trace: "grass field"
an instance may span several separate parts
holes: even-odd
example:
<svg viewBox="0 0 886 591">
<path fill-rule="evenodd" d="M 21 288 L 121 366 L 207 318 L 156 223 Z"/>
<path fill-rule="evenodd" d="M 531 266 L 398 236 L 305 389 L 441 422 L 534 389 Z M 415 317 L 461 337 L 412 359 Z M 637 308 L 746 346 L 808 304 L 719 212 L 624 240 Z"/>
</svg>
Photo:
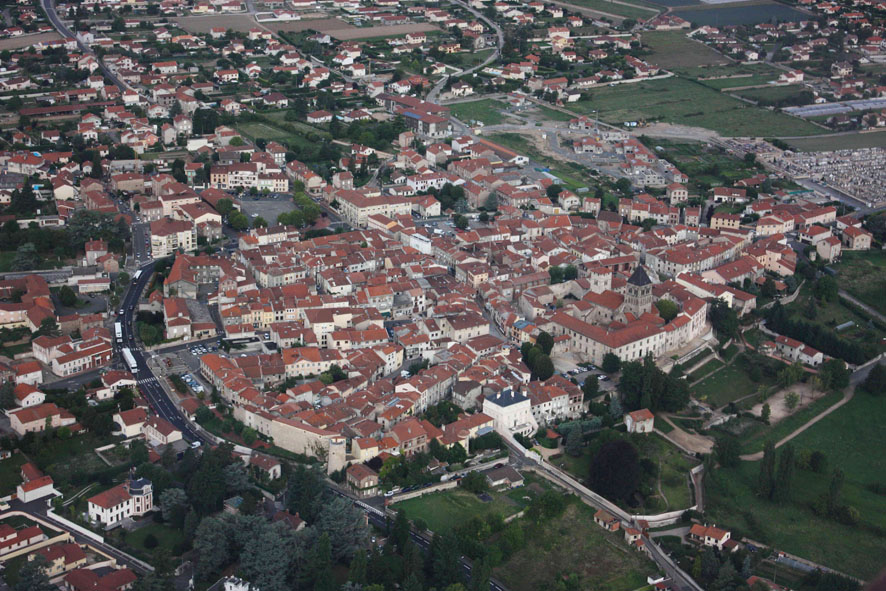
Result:
<svg viewBox="0 0 886 591">
<path fill-rule="evenodd" d="M 550 173 L 558 177 L 564 187 L 574 191 L 579 188 L 593 186 L 594 182 L 591 178 L 586 168 L 576 163 L 557 160 L 541 153 L 525 135 L 518 133 L 499 133 L 488 136 L 489 140 L 525 155 L 537 163 L 542 163 L 550 169 Z"/>
<path fill-rule="evenodd" d="M 687 378 L 689 382 L 696 381 L 705 376 L 724 366 L 724 363 L 718 359 L 711 359 L 690 374 L 689 374 Z"/>
<path fill-rule="evenodd" d="M 26 461 L 25 456 L 21 453 L 16 453 L 9 458 L 0 462 L 0 496 L 6 496 L 16 491 L 16 487 L 21 481 L 20 468 Z"/>
<path fill-rule="evenodd" d="M 788 144 L 795 150 L 804 152 L 825 151 L 848 149 L 854 149 L 886 147 L 886 132 L 870 132 L 868 133 L 855 133 L 787 140 Z"/>
<path fill-rule="evenodd" d="M 608 0 L 569 0 L 570 4 L 577 6 L 607 13 L 625 18 L 640 19 L 647 19 L 655 16 L 659 11 L 659 9 L 649 4 L 638 0 L 622 1 L 618 3 L 609 2 Z"/>
<path fill-rule="evenodd" d="M 770 22 L 795 20 L 808 18 L 808 14 L 779 3 L 767 0 L 757 2 L 741 2 L 675 10 L 673 14 L 698 25 L 709 25 L 722 27 L 726 25 L 745 25 Z"/>
<path fill-rule="evenodd" d="M 842 497 L 843 502 L 857 508 L 862 522 L 855 526 L 841 524 L 831 519 L 816 516 L 809 508 L 809 503 L 827 491 L 830 475 L 798 470 L 793 487 L 795 498 L 790 504 L 778 505 L 755 497 L 752 491 L 759 469 L 758 462 L 743 462 L 737 469 L 717 469 L 708 480 L 706 513 L 711 520 L 729 527 L 740 528 L 742 534 L 803 557 L 862 578 L 870 578 L 883 567 L 882 557 L 886 555 L 886 514 L 882 509 L 885 498 L 866 488 L 869 484 L 886 482 L 886 456 L 869 451 L 882 448 L 884 436 L 881 424 L 870 417 L 882 417 L 886 411 L 886 397 L 872 397 L 859 391 L 851 401 L 794 439 L 793 444 L 797 450 L 819 450 L 827 455 L 830 467 L 839 466 L 846 474 Z"/>
<path fill-rule="evenodd" d="M 179 530 L 169 526 L 155 523 L 151 523 L 132 532 L 127 534 L 126 539 L 126 543 L 143 555 L 151 556 L 156 550 L 161 548 L 165 551 L 171 551 L 179 544 L 183 541 L 183 533 Z M 149 534 L 154 536 L 159 543 L 155 548 L 151 549 L 145 547 L 145 539 Z"/>
<path fill-rule="evenodd" d="M 740 367 L 733 363 L 712 374 L 691 388 L 695 398 L 708 403 L 718 408 L 738 399 L 754 393 L 762 385 L 767 385 L 763 382 L 757 383 L 752 381 Z"/>
<path fill-rule="evenodd" d="M 308 146 L 315 143 L 304 134 L 299 133 L 295 134 L 285 130 L 263 122 L 258 122 L 253 121 L 236 125 L 236 129 L 247 138 L 253 141 L 258 138 L 262 138 L 269 141 L 275 141 L 290 146 Z M 311 128 L 312 132 L 322 135 L 323 133 Z"/>
<path fill-rule="evenodd" d="M 871 250 L 866 252 L 862 251 L 843 251 L 841 262 L 835 266 L 839 274 L 838 279 L 840 287 L 861 301 L 882 313 L 886 315 L 886 300 L 883 296 L 886 291 L 886 254 L 882 251 Z"/>
<path fill-rule="evenodd" d="M 395 508 L 404 510 L 410 520 L 422 520 L 427 523 L 428 529 L 437 533 L 444 533 L 465 523 L 474 517 L 484 518 L 491 514 L 497 513 L 505 518 L 524 509 L 530 502 L 522 497 L 534 498 L 538 491 L 545 490 L 539 485 L 530 483 L 536 483 L 536 479 L 527 478 L 526 486 L 503 493 L 497 492 L 489 493 L 493 500 L 489 502 L 482 501 L 474 494 L 458 488 L 428 494 L 396 503 Z"/>
<path fill-rule="evenodd" d="M 780 71 L 768 64 L 741 64 L 736 63 L 720 66 L 709 66 L 690 68 L 680 68 L 675 71 L 685 76 L 697 79 L 705 85 L 717 90 L 765 84 L 778 78 Z"/>
<path fill-rule="evenodd" d="M 479 121 L 486 125 L 494 125 L 502 123 L 505 117 L 502 111 L 506 108 L 505 104 L 499 101 L 492 99 L 480 99 L 482 100 L 458 103 L 450 105 L 450 113 L 463 122 L 468 123 L 472 121 Z"/>
<path fill-rule="evenodd" d="M 742 434 L 742 452 L 747 454 L 762 451 L 766 442 L 770 440 L 775 442 L 779 441 L 837 402 L 842 398 L 842 393 L 837 392 L 827 394 L 801 409 L 770 426 L 754 421 L 753 426 Z"/>
<path fill-rule="evenodd" d="M 737 95 L 757 102 L 761 102 L 765 104 L 790 98 L 802 93 L 806 90 L 802 86 L 791 85 L 789 86 L 771 86 L 763 88 L 756 88 L 734 91 Z"/>
<path fill-rule="evenodd" d="M 510 560 L 496 568 L 494 573 L 511 591 L 537 591 L 541 589 L 557 589 L 556 580 L 563 576 L 579 576 L 579 589 L 598 591 L 623 591 L 637 589 L 645 585 L 646 576 L 656 572 L 656 567 L 642 554 L 625 545 L 622 532 L 608 533 L 593 522 L 594 509 L 573 500 L 561 516 L 528 531 L 526 547 L 512 555 Z"/>
<path fill-rule="evenodd" d="M 677 77 L 622 85 L 594 90 L 587 94 L 588 99 L 571 104 L 570 108 L 579 114 L 589 114 L 595 109 L 605 122 L 619 125 L 627 121 L 659 121 L 711 129 L 725 136 L 749 136 L 753 137 L 791 135 L 807 135 L 821 133 L 821 129 L 809 123 L 784 114 L 753 107 L 701 84 Z"/>
<path fill-rule="evenodd" d="M 707 66 L 728 64 L 729 60 L 716 51 L 702 43 L 688 38 L 683 31 L 661 31 L 659 32 L 644 32 L 641 37 L 642 43 L 651 50 L 652 54 L 646 58 L 648 62 L 666 69 L 677 68 L 696 68 L 700 66 Z"/>
<path fill-rule="evenodd" d="M 566 113 L 544 106 L 538 105 L 533 108 L 533 112 L 535 113 L 538 120 L 561 121 L 568 121 L 573 118 L 571 114 Z"/>
<path fill-rule="evenodd" d="M 755 175 L 758 171 L 756 167 L 727 153 L 719 148 L 695 142 L 675 142 L 657 138 L 651 144 L 656 150 L 659 156 L 673 163 L 682 171 L 689 176 L 690 183 L 704 183 L 711 186 L 717 186 L 733 183 L 737 180 Z"/>
</svg>

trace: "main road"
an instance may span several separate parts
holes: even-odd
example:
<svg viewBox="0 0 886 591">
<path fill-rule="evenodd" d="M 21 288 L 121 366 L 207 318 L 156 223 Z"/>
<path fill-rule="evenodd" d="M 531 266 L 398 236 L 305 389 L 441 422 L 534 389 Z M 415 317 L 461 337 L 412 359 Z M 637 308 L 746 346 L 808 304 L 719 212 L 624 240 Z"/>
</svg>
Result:
<svg viewBox="0 0 886 591">
<path fill-rule="evenodd" d="M 148 365 L 148 353 L 143 350 L 135 335 L 134 322 L 139 300 L 153 273 L 155 262 L 152 261 L 140 267 L 141 274 L 133 280 L 122 301 L 115 321 L 121 323 L 122 337 L 115 350 L 119 352 L 121 348 L 128 348 L 136 363 L 135 377 L 140 391 L 145 397 L 156 414 L 169 422 L 182 432 L 184 438 L 191 442 L 199 442 L 203 444 L 216 444 L 212 437 L 193 425 L 171 399 L 167 392 Z"/>
<path fill-rule="evenodd" d="M 53 27 L 56 29 L 63 38 L 72 38 L 76 39 L 77 44 L 83 52 L 94 57 L 104 75 L 108 78 L 123 92 L 129 90 L 133 90 L 130 86 L 118 78 L 104 63 L 87 44 L 83 43 L 70 29 L 57 14 L 54 4 L 54 0 L 41 0 L 41 5 Z"/>
</svg>

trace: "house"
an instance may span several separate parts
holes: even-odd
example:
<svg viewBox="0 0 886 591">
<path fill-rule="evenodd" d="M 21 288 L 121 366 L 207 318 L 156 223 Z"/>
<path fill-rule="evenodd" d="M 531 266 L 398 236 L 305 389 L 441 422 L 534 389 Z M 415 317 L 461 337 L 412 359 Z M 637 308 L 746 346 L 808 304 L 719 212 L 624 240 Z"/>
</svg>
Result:
<svg viewBox="0 0 886 591">
<path fill-rule="evenodd" d="M 21 470 L 22 483 L 17 486 L 16 493 L 16 498 L 24 503 L 28 503 L 49 496 L 56 496 L 59 494 L 54 488 L 54 483 L 51 477 L 42 473 L 36 466 L 29 462 L 22 465 Z"/>
<path fill-rule="evenodd" d="M 504 488 L 510 489 L 520 487 L 525 483 L 523 477 L 519 472 L 509 465 L 499 467 L 483 472 L 490 487 L 495 489 Z"/>
<path fill-rule="evenodd" d="M 723 550 L 725 545 L 730 539 L 730 532 L 713 526 L 709 526 L 698 524 L 693 524 L 690 529 L 688 536 L 690 540 L 710 547 L 715 547 L 719 550 Z"/>
<path fill-rule="evenodd" d="M 131 475 L 126 482 L 98 494 L 88 499 L 87 504 L 89 519 L 94 523 L 101 524 L 107 529 L 117 526 L 125 519 L 143 515 L 153 510 L 152 482 L 144 478 L 136 479 Z"/>
<path fill-rule="evenodd" d="M 353 464 L 347 468 L 346 473 L 347 482 L 351 489 L 360 497 L 370 497 L 377 495 L 379 482 L 378 474 L 370 468 L 364 464 Z"/>
<path fill-rule="evenodd" d="M 595 523 L 607 530 L 611 532 L 617 531 L 620 527 L 620 521 L 609 513 L 601 509 L 595 513 L 593 518 Z"/>
<path fill-rule="evenodd" d="M 145 409 L 140 407 L 136 407 L 128 410 L 118 412 L 113 415 L 113 420 L 117 428 L 117 432 L 127 438 L 136 437 L 142 433 L 142 428 L 147 419 L 147 415 Z"/>
<path fill-rule="evenodd" d="M 282 473 L 282 468 L 280 462 L 268 456 L 257 454 L 253 454 L 249 459 L 249 466 L 266 475 L 269 480 L 275 480 L 281 477 Z"/>
<path fill-rule="evenodd" d="M 17 435 L 22 436 L 29 432 L 41 432 L 49 428 L 53 429 L 74 424 L 76 420 L 74 416 L 66 410 L 58 407 L 53 403 L 44 403 L 33 406 L 7 412 L 10 422 L 10 426 Z"/>
<path fill-rule="evenodd" d="M 654 420 L 654 416 L 652 412 L 644 408 L 629 413 L 625 415 L 624 420 L 628 433 L 649 433 L 653 431 Z"/>
<path fill-rule="evenodd" d="M 141 430 L 149 444 L 156 445 L 166 445 L 182 439 L 182 432 L 169 422 L 160 417 L 152 417 L 143 424 Z"/>
<path fill-rule="evenodd" d="M 507 388 L 502 391 L 486 398 L 483 403 L 483 413 L 492 418 L 495 431 L 507 437 L 517 433 L 525 436 L 535 432 L 538 428 L 538 424 L 532 413 L 531 402 L 529 398 L 514 390 Z"/>
</svg>

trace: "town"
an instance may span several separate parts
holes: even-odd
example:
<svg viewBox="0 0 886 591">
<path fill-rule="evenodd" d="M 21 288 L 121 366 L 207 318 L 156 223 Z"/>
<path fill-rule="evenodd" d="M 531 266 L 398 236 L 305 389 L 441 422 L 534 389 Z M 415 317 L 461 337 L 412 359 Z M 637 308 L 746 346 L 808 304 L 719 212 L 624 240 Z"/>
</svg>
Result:
<svg viewBox="0 0 886 591">
<path fill-rule="evenodd" d="M 886 471 L 880 418 L 886 411 L 886 190 L 886 20 L 881 4 L 860 0 L 738 1 L 646 0 L 199 0 L 51 2 L 3 2 L 0 52 L 0 591 L 287 591 L 576 591 L 860 591 L 884 575 Z"/>
</svg>

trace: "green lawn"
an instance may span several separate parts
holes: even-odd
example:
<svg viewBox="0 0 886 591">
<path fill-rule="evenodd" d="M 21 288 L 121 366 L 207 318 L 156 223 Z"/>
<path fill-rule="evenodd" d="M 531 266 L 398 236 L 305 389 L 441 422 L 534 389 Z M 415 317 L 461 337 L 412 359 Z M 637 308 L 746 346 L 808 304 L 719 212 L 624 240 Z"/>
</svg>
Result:
<svg viewBox="0 0 886 591">
<path fill-rule="evenodd" d="M 540 120 L 559 121 L 568 121 L 574 117 L 570 114 L 541 105 L 538 105 L 533 108 L 533 112 L 536 114 L 536 118 Z"/>
<path fill-rule="evenodd" d="M 820 128 L 802 120 L 777 112 L 754 107 L 701 84 L 679 77 L 671 78 L 619 85 L 592 90 L 579 102 L 570 104 L 569 108 L 579 114 L 589 114 L 595 110 L 603 121 L 617 125 L 630 121 L 659 121 L 710 129 L 726 136 L 755 136 L 807 135 L 823 133 Z"/>
<path fill-rule="evenodd" d="M 494 513 L 507 517 L 524 509 L 530 503 L 522 496 L 534 497 L 537 491 L 535 486 L 525 486 L 508 492 L 490 492 L 492 502 L 484 502 L 474 494 L 458 488 L 428 494 L 396 503 L 395 508 L 404 510 L 410 520 L 420 519 L 427 523 L 429 529 L 437 533 L 443 533 L 459 526 L 478 516 L 482 518 Z M 531 482 L 528 477 L 526 483 Z"/>
<path fill-rule="evenodd" d="M 804 152 L 870 148 L 881 147 L 886 147 L 886 133 L 880 131 L 876 132 L 843 134 L 839 135 L 787 140 L 792 149 Z"/>
<path fill-rule="evenodd" d="M 657 572 L 654 564 L 641 553 L 626 545 L 621 531 L 608 533 L 593 522 L 594 509 L 572 499 L 563 515 L 536 527 L 528 528 L 525 547 L 512 555 L 508 561 L 496 568 L 494 573 L 511 591 L 534 591 L 559 588 L 554 581 L 561 576 L 579 577 L 579 588 L 583 590 L 604 591 L 630 591 L 644 586 L 646 576 Z"/>
<path fill-rule="evenodd" d="M 802 86 L 794 85 L 789 86 L 770 86 L 762 88 L 755 88 L 733 91 L 738 95 L 751 100 L 765 104 L 769 104 L 796 96 L 806 91 Z"/>
<path fill-rule="evenodd" d="M 660 436 L 652 434 L 635 436 L 630 439 L 637 447 L 642 457 L 651 459 L 659 469 L 659 475 L 658 484 L 667 501 L 667 508 L 663 505 L 660 509 L 670 511 L 688 508 L 691 504 L 691 496 L 688 483 L 689 471 L 698 464 L 698 460 L 688 458 L 675 446 Z"/>
<path fill-rule="evenodd" d="M 126 544 L 133 548 L 143 555 L 152 556 L 154 552 L 161 548 L 166 551 L 172 552 L 174 548 L 182 542 L 184 538 L 182 531 L 178 529 L 166 525 L 155 523 L 151 523 L 126 535 Z M 155 548 L 150 549 L 145 546 L 145 539 L 149 534 L 153 535 L 159 543 Z"/>
<path fill-rule="evenodd" d="M 550 169 L 550 173 L 558 177 L 564 187 L 573 191 L 579 188 L 593 186 L 594 182 L 588 173 L 586 168 L 576 163 L 558 160 L 544 155 L 528 140 L 526 136 L 519 133 L 500 133 L 488 136 L 489 140 L 525 155 L 537 163 L 542 163 Z"/>
<path fill-rule="evenodd" d="M 829 393 L 774 424 L 767 426 L 755 420 L 750 429 L 742 433 L 742 453 L 755 453 L 763 450 L 766 442 L 770 440 L 774 442 L 779 441 L 837 402 L 842 398 L 842 393 Z"/>
<path fill-rule="evenodd" d="M 450 105 L 450 111 L 453 116 L 464 122 L 479 121 L 486 125 L 494 125 L 502 123 L 505 117 L 502 111 L 506 108 L 505 104 L 499 101 L 491 99 L 481 99 L 481 100 L 459 103 Z"/>
<path fill-rule="evenodd" d="M 869 251 L 843 251 L 841 262 L 834 267 L 839 272 L 838 279 L 840 287 L 861 301 L 875 309 L 882 314 L 886 314 L 886 300 L 883 296 L 886 291 L 886 252 L 882 251 L 873 250 Z M 882 136 L 886 140 L 886 133 Z"/>
<path fill-rule="evenodd" d="M 671 424 L 660 417 L 656 415 L 654 421 L 654 428 L 664 433 L 670 433 L 674 428 Z"/>
<path fill-rule="evenodd" d="M 583 447 L 581 456 L 575 457 L 564 452 L 561 456 L 550 460 L 553 465 L 570 474 L 581 482 L 585 481 L 589 473 L 592 456 L 591 451 L 589 447 Z"/>
<path fill-rule="evenodd" d="M 725 364 L 718 359 L 711 359 L 703 364 L 697 369 L 690 374 L 687 378 L 689 382 L 694 382 L 707 375 L 724 366 Z"/>
<path fill-rule="evenodd" d="M 799 319 L 813 324 L 817 324 L 827 330 L 833 330 L 838 326 L 850 321 L 855 322 L 855 327 L 843 329 L 838 333 L 841 337 L 875 345 L 881 345 L 886 337 L 886 331 L 870 323 L 867 314 L 856 312 L 841 301 L 831 302 L 816 302 L 814 319 L 803 314 L 809 308 L 809 301 L 813 298 L 812 288 L 805 284 L 797 298 L 784 308 Z M 838 279 L 842 287 L 859 299 L 878 309 L 886 308 L 878 294 L 873 290 L 878 286 L 882 289 L 886 289 L 886 279 L 883 279 L 882 270 L 875 271 L 867 267 L 865 263 L 850 265 L 847 272 L 841 273 Z M 884 260 L 883 253 L 872 252 L 875 256 L 875 260 Z M 847 252 L 851 255 L 857 253 Z"/>
<path fill-rule="evenodd" d="M 638 19 L 648 19 L 654 17 L 660 10 L 644 2 L 637 0 L 632 0 L 628 2 L 616 4 L 607 0 L 569 0 L 570 4 L 619 16 L 626 18 Z"/>
<path fill-rule="evenodd" d="M 687 77 L 696 79 L 703 84 L 717 90 L 765 84 L 778 78 L 780 71 L 768 64 L 739 64 L 733 63 L 728 65 L 679 68 L 675 71 Z"/>
<path fill-rule="evenodd" d="M 872 484 L 886 482 L 886 455 L 871 451 L 881 449 L 883 444 L 883 430 L 880 422 L 871 418 L 886 415 L 886 397 L 872 397 L 859 391 L 851 401 L 794 439 L 793 444 L 797 450 L 822 451 L 827 455 L 830 467 L 839 466 L 846 474 L 842 497 L 844 502 L 856 508 L 861 516 L 861 524 L 854 526 L 841 524 L 831 519 L 816 516 L 809 508 L 809 503 L 827 491 L 830 475 L 798 470 L 794 484 L 795 498 L 791 504 L 779 505 L 755 497 L 752 491 L 759 469 L 758 462 L 744 462 L 736 469 L 718 469 L 708 477 L 706 514 L 710 520 L 728 527 L 740 528 L 742 534 L 784 550 L 862 578 L 869 578 L 882 569 L 886 548 L 886 514 L 883 510 L 884 498 L 866 487 Z"/>
<path fill-rule="evenodd" d="M 700 66 L 714 66 L 728 64 L 729 60 L 716 51 L 702 43 L 688 38 L 684 31 L 656 31 L 656 32 L 643 32 L 641 39 L 644 46 L 648 46 L 652 53 L 645 58 L 649 63 L 666 69 L 677 68 L 696 68 Z"/>
<path fill-rule="evenodd" d="M 718 408 L 745 396 L 752 394 L 761 387 L 770 385 L 764 378 L 759 382 L 754 382 L 736 362 L 712 374 L 691 388 L 695 398 L 701 401 L 707 402 L 713 406 Z"/>
</svg>

